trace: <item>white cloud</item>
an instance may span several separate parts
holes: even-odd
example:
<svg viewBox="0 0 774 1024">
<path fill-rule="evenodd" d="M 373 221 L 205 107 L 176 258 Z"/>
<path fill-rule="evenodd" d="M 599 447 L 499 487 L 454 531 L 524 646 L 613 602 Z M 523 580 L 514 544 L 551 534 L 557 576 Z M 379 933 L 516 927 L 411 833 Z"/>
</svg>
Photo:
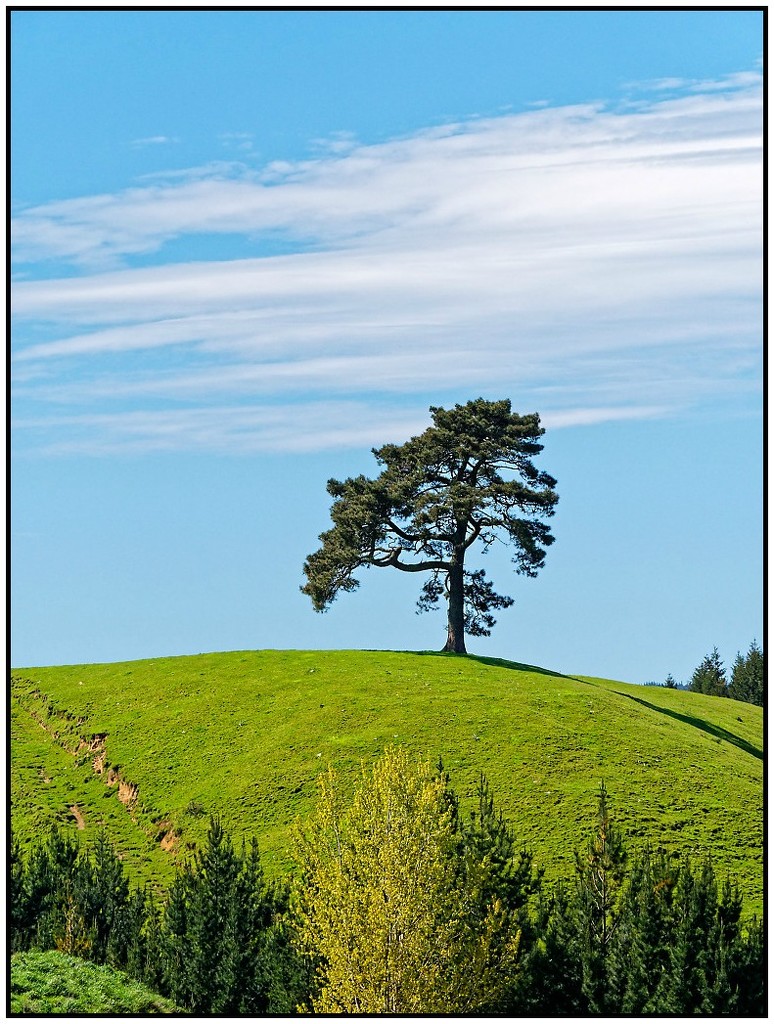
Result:
<svg viewBox="0 0 774 1024">
<path fill-rule="evenodd" d="M 218 454 L 253 454 L 267 452 L 301 453 L 344 448 L 368 449 L 388 442 L 399 443 L 424 430 L 430 424 L 427 411 L 413 413 L 398 409 L 379 409 L 359 402 L 327 401 L 290 406 L 248 406 L 196 407 L 183 409 L 128 411 L 112 414 L 85 414 L 20 418 L 12 424 L 14 431 L 57 438 L 44 441 L 37 450 L 44 455 L 84 454 L 101 455 L 180 452 L 193 449 Z M 545 426 L 555 429 L 654 417 L 664 413 L 662 408 L 645 406 L 576 408 L 542 417 Z"/>
<path fill-rule="evenodd" d="M 326 141 L 315 159 L 296 164 L 271 164 L 258 174 L 239 164 L 216 164 L 148 182 L 120 193 L 51 202 L 22 212 L 13 223 L 17 257 L 28 272 L 46 259 L 71 260 L 77 272 L 67 278 L 16 281 L 14 363 L 26 372 L 15 393 L 23 403 L 69 403 L 83 419 L 75 433 L 132 427 L 133 403 L 149 403 L 142 422 L 177 423 L 167 402 L 320 401 L 326 395 L 375 396 L 368 409 L 402 400 L 397 419 L 414 419 L 418 394 L 510 393 L 519 409 L 546 408 L 555 425 L 658 415 L 716 395 L 740 396 L 756 389 L 761 323 L 761 76 L 747 74 L 682 95 L 616 112 L 597 105 L 551 108 L 439 127 L 377 145 L 361 145 L 345 134 Z M 265 233 L 297 245 L 288 255 L 164 264 L 164 244 L 214 233 L 247 237 L 259 248 Z M 351 402 L 330 408 L 330 421 L 298 443 L 346 443 Z M 113 402 L 115 419 L 94 420 L 89 404 Z M 175 438 L 206 447 L 204 433 L 179 429 Z M 261 425 L 260 443 L 290 444 Z M 104 271 L 126 258 L 157 264 Z M 540 405 L 549 385 L 554 385 L 553 406 Z"/>
<path fill-rule="evenodd" d="M 138 139 L 132 141 L 131 145 L 139 148 L 149 146 L 173 144 L 179 142 L 179 139 L 162 135 L 157 135 Z"/>
</svg>

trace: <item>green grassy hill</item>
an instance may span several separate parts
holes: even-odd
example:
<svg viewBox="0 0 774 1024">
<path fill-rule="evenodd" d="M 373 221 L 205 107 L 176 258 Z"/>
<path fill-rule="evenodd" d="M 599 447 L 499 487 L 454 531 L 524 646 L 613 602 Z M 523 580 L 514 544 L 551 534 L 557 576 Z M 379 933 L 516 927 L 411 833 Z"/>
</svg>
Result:
<svg viewBox="0 0 774 1024">
<path fill-rule="evenodd" d="M 472 801 L 479 771 L 486 773 L 498 805 L 551 878 L 572 873 L 572 847 L 585 840 L 593 826 L 599 782 L 605 780 L 617 819 L 633 845 L 648 843 L 682 853 L 711 851 L 718 874 L 738 876 L 748 911 L 761 911 L 763 871 L 763 710 L 751 705 L 697 694 L 566 675 L 494 659 L 415 653 L 348 651 L 261 651 L 193 656 L 113 664 L 15 670 L 12 688 L 12 810 L 15 833 L 24 844 L 44 834 L 54 820 L 88 840 L 105 827 L 135 880 L 169 881 L 176 865 L 205 834 L 209 813 L 218 812 L 234 838 L 258 836 L 267 873 L 280 874 L 291 865 L 289 831 L 294 819 L 306 817 L 314 801 L 317 775 L 332 764 L 351 785 L 362 758 L 368 761 L 393 742 L 444 763 L 462 799 Z"/>
<path fill-rule="evenodd" d="M 97 1015 L 147 1016 L 152 1015 L 179 1015 L 183 1012 L 170 1001 L 154 993 L 136 981 L 109 966 L 101 966 L 53 951 L 42 952 L 35 951 L 14 954 L 11 958 L 10 1010 L 12 1015 L 68 1015 L 72 1016 Z"/>
</svg>

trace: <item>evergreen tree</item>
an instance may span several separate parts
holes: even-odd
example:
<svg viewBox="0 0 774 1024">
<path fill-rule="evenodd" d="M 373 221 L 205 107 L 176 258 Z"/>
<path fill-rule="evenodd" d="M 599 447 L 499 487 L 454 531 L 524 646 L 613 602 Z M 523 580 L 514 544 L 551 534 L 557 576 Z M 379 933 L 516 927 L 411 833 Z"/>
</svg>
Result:
<svg viewBox="0 0 774 1024">
<path fill-rule="evenodd" d="M 728 881 L 719 886 L 709 859 L 696 868 L 645 849 L 629 861 L 611 817 L 604 785 L 600 789 L 596 830 L 587 846 L 577 851 L 575 884 L 542 889 L 542 877 L 497 810 L 485 777 L 479 780 L 477 810 L 465 819 L 442 764 L 434 775 L 426 764 L 412 765 L 403 751 L 389 751 L 370 773 L 365 770 L 351 806 L 347 806 L 327 779 L 311 832 L 299 837 L 304 873 L 292 912 L 289 888 L 265 885 L 256 844 L 238 854 L 217 820 L 211 822 L 207 843 L 173 882 L 162 916 L 146 891 L 129 890 L 120 861 L 103 836 L 89 855 L 56 830 L 25 857 L 11 844 L 9 925 L 12 949 L 50 948 L 118 966 L 195 1013 L 221 1015 L 290 1014 L 305 1002 L 319 1011 L 480 1013 L 519 1016 L 717 1015 L 756 1016 L 765 1015 L 765 939 L 760 921 L 743 924 L 740 891 Z"/>
<path fill-rule="evenodd" d="M 475 863 L 486 865 L 486 879 L 481 892 L 480 914 L 484 916 L 493 901 L 500 900 L 512 915 L 519 931 L 518 966 L 494 1003 L 485 1010 L 490 1013 L 511 1012 L 519 997 L 517 991 L 523 967 L 537 938 L 535 927 L 529 910 L 531 898 L 541 891 L 544 868 L 534 869 L 532 854 L 525 848 L 518 849 L 515 835 L 500 811 L 496 809 L 488 781 L 483 773 L 479 777 L 477 792 L 477 809 L 472 812 L 469 822 L 461 825 L 461 848 L 467 850 Z"/>
<path fill-rule="evenodd" d="M 16 839 L 12 837 L 9 851 L 8 878 L 9 915 L 8 920 L 10 947 L 11 952 L 23 951 L 28 947 L 30 927 L 28 923 L 30 915 L 27 899 L 28 888 L 26 863 L 19 845 Z"/>
<path fill-rule="evenodd" d="M 129 885 L 124 873 L 123 865 L 104 834 L 100 831 L 90 856 L 82 855 L 73 874 L 73 898 L 78 910 L 93 935 L 88 958 L 98 963 L 110 962 L 113 966 L 122 967 L 126 964 L 127 949 L 131 941 L 128 926 Z"/>
<path fill-rule="evenodd" d="M 712 653 L 704 658 L 693 674 L 689 686 L 690 691 L 716 696 L 727 696 L 727 683 L 724 669 L 717 648 L 714 647 Z"/>
<path fill-rule="evenodd" d="M 741 901 L 737 889 L 727 882 L 720 893 L 711 862 L 708 858 L 695 872 L 688 860 L 682 865 L 674 891 L 669 942 L 669 965 L 663 974 L 654 1001 L 654 1012 L 681 1015 L 727 1013 L 735 1013 L 739 995 L 737 963 L 742 961 L 745 941 L 740 932 Z"/>
<path fill-rule="evenodd" d="M 163 984 L 161 991 L 170 997 L 173 1002 L 181 1006 L 189 1006 L 191 992 L 193 984 L 190 978 L 190 970 L 192 943 L 189 933 L 188 914 L 188 898 L 193 883 L 191 870 L 186 870 L 175 877 L 169 890 L 159 926 L 158 944 L 161 955 Z"/>
<path fill-rule="evenodd" d="M 763 653 L 754 639 L 745 657 L 738 653 L 732 669 L 732 677 L 728 689 L 728 696 L 734 699 L 751 703 L 763 707 L 765 678 Z"/>
<path fill-rule="evenodd" d="M 664 685 L 665 687 L 670 689 L 674 689 L 679 688 L 674 678 L 670 672 L 666 678 Z"/>
<path fill-rule="evenodd" d="M 165 972 L 167 950 L 161 926 L 161 911 L 148 892 L 144 891 L 142 895 L 144 903 L 143 923 L 140 928 L 133 931 L 134 940 L 129 949 L 127 967 L 130 972 L 154 991 L 168 994 Z"/>
<path fill-rule="evenodd" d="M 519 963 L 519 968 L 508 1009 L 513 1016 L 580 1016 L 588 1013 L 588 1001 L 583 990 L 582 946 L 574 903 L 574 893 L 559 881 L 550 892 L 541 891 L 538 895 L 534 912 L 532 928 L 536 938 Z"/>
<path fill-rule="evenodd" d="M 766 970 L 766 940 L 763 923 L 755 917 L 747 927 L 745 933 L 739 936 L 735 941 L 731 967 L 729 973 L 731 988 L 735 995 L 736 1013 L 738 1017 L 764 1016 L 766 1011 Z"/>
<path fill-rule="evenodd" d="M 659 981 L 669 964 L 669 928 L 672 892 L 676 883 L 677 872 L 663 855 L 654 855 L 647 847 L 634 859 L 627 876 L 618 925 L 612 945 L 609 963 L 609 982 L 608 1005 L 617 1014 L 648 1014 L 653 1012 L 653 1001 Z"/>
<path fill-rule="evenodd" d="M 526 849 L 517 849 L 516 838 L 501 812 L 496 809 L 488 780 L 481 772 L 477 788 L 477 810 L 472 812 L 470 822 L 461 829 L 463 844 L 478 862 L 486 863 L 488 876 L 483 895 L 485 902 L 499 897 L 510 910 L 524 912 L 530 896 L 540 891 L 545 868 L 534 870 L 532 854 Z M 522 921 L 526 920 L 526 914 L 521 914 Z"/>
<path fill-rule="evenodd" d="M 536 469 L 532 460 L 542 450 L 539 414 L 520 415 L 512 412 L 510 400 L 486 401 L 480 398 L 449 410 L 431 406 L 433 425 L 401 445 L 388 444 L 372 452 L 383 470 L 375 480 L 360 476 L 342 481 L 330 479 L 326 488 L 334 500 L 331 509 L 332 528 L 319 535 L 323 545 L 305 560 L 304 571 L 307 581 L 302 588 L 318 612 L 327 609 L 340 592 L 350 592 L 358 588 L 357 570 L 373 566 L 429 575 L 417 604 L 420 611 L 430 610 L 443 598 L 447 605 L 447 637 L 444 651 L 465 654 L 465 635 L 488 636 L 495 621 L 490 611 L 510 607 L 513 598 L 497 594 L 481 569 L 472 572 L 467 565 L 469 550 L 477 543 L 485 553 L 498 538 L 513 547 L 516 571 L 533 577 L 544 564 L 546 549 L 554 541 L 547 524 L 558 500 L 553 477 Z"/>
<path fill-rule="evenodd" d="M 72 880 L 79 854 L 78 843 L 63 835 L 55 825 L 43 844 L 33 847 L 23 870 L 17 869 L 17 883 L 21 886 L 16 896 L 18 903 L 13 918 L 16 922 L 15 949 L 52 949 L 56 947 L 56 936 L 65 919 L 64 896 L 71 892 Z"/>
<path fill-rule="evenodd" d="M 606 789 L 603 782 L 599 790 L 596 833 L 583 851 L 576 851 L 576 876 L 575 909 L 580 940 L 580 950 L 583 974 L 582 989 L 588 1001 L 589 1012 L 594 1014 L 607 1012 L 608 972 L 611 943 L 618 924 L 618 903 L 625 871 L 626 853 L 622 837 L 610 816 Z"/>
<path fill-rule="evenodd" d="M 172 999 L 193 1012 L 219 1014 L 252 1014 L 270 1012 L 269 993 L 276 965 L 266 962 L 287 947 L 276 934 L 272 940 L 267 935 L 274 925 L 275 907 L 272 894 L 264 882 L 257 845 L 253 842 L 248 851 L 236 852 L 217 818 L 212 818 L 204 847 L 195 853 L 193 861 L 176 879 L 171 889 L 161 926 L 165 985 Z"/>
<path fill-rule="evenodd" d="M 158 914 L 147 889 L 136 888 L 130 894 L 125 907 L 120 937 L 116 940 L 111 934 L 108 950 L 108 958 L 118 958 L 115 952 L 116 946 L 124 949 L 124 968 L 129 975 L 143 982 L 152 989 L 157 991 L 162 977 L 158 942 L 155 940 L 158 932 Z"/>
</svg>

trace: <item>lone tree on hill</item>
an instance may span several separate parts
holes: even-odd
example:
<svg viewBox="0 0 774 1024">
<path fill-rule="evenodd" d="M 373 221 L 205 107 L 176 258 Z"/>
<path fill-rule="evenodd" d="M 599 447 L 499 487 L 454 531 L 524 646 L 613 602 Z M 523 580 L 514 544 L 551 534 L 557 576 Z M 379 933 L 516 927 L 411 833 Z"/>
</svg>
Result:
<svg viewBox="0 0 774 1024">
<path fill-rule="evenodd" d="M 436 607 L 443 594 L 448 602 L 448 632 L 444 652 L 465 653 L 465 634 L 488 636 L 495 621 L 491 610 L 510 607 L 513 598 L 497 594 L 481 569 L 472 572 L 464 566 L 469 548 L 478 540 L 486 552 L 497 538 L 516 547 L 513 559 L 517 572 L 534 577 L 543 566 L 547 547 L 554 540 L 544 519 L 552 515 L 556 504 L 555 479 L 534 467 L 532 460 L 544 447 L 538 440 L 544 433 L 537 413 L 522 416 L 512 412 L 510 401 L 487 401 L 480 398 L 448 410 L 431 406 L 433 425 L 402 445 L 388 444 L 372 452 L 383 470 L 374 481 L 362 475 L 342 481 L 329 479 L 326 490 L 335 499 L 330 512 L 334 527 L 320 535 L 322 546 L 303 564 L 307 582 L 301 589 L 310 596 L 316 611 L 325 611 L 341 591 L 353 591 L 360 585 L 353 574 L 363 566 L 391 567 L 406 572 L 429 572 L 417 605 L 421 612 Z"/>
</svg>

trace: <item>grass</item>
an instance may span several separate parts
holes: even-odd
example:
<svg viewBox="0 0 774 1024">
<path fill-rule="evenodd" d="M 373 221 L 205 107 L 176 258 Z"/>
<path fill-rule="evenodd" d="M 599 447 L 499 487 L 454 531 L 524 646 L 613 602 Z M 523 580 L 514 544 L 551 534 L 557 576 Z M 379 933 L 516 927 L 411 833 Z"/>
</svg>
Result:
<svg viewBox="0 0 774 1024">
<path fill-rule="evenodd" d="M 11 957 L 10 1011 L 12 1015 L 136 1015 L 179 1014 L 183 1012 L 172 1003 L 116 970 L 106 966 L 100 966 L 57 952 L 19 952 Z"/>
<path fill-rule="evenodd" d="M 122 663 L 17 670 L 12 689 L 12 810 L 15 835 L 26 845 L 56 821 L 86 840 L 105 828 L 135 879 L 166 884 L 187 852 L 204 838 L 209 813 L 218 813 L 235 839 L 258 837 L 267 874 L 277 875 L 291 868 L 290 825 L 310 814 L 319 773 L 332 764 L 351 787 L 360 764 L 394 743 L 444 763 L 466 807 L 471 807 L 479 771 L 488 776 L 497 804 L 551 879 L 571 874 L 573 847 L 585 841 L 594 822 L 597 789 L 604 779 L 618 820 L 633 846 L 646 843 L 696 857 L 710 851 L 718 875 L 738 877 L 748 912 L 761 912 L 763 873 L 762 709 L 730 700 L 554 672 L 501 660 L 436 654 L 364 651 L 248 651 Z"/>
</svg>

